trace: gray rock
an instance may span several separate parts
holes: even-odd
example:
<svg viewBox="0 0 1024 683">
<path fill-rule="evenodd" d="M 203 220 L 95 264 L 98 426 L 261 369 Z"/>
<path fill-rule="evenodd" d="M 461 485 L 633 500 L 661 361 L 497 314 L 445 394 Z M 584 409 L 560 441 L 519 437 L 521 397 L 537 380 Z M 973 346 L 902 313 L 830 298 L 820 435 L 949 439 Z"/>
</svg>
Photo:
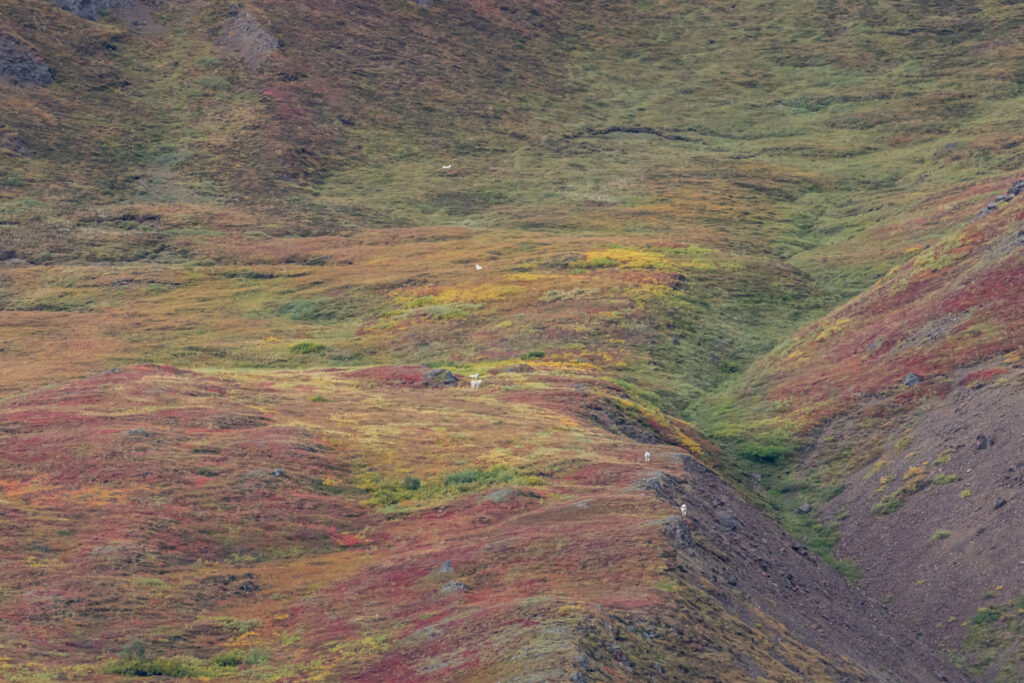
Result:
<svg viewBox="0 0 1024 683">
<path fill-rule="evenodd" d="M 998 497 L 994 504 L 994 509 L 998 510 L 1005 505 L 1007 502 L 1006 498 Z"/>
<path fill-rule="evenodd" d="M 87 20 L 94 21 L 98 18 L 101 11 L 109 10 L 124 6 L 129 4 L 130 0 L 50 0 L 55 4 L 61 8 Z"/>
<path fill-rule="evenodd" d="M 976 439 L 976 450 L 986 450 L 989 446 L 994 445 L 994 440 L 987 436 L 983 434 L 979 434 Z"/>
<path fill-rule="evenodd" d="M 243 12 L 225 21 L 222 27 L 221 35 L 213 42 L 227 54 L 239 58 L 248 70 L 255 70 L 261 66 L 271 53 L 279 49 L 281 45 L 279 39 L 262 26 L 252 15 Z"/>
<path fill-rule="evenodd" d="M 534 492 L 526 490 L 518 489 L 511 487 L 505 487 L 495 490 L 485 495 L 484 500 L 495 503 L 503 503 L 517 497 L 538 499 L 542 497 Z"/>
<path fill-rule="evenodd" d="M 285 477 L 286 475 L 285 471 L 282 469 L 278 468 L 271 471 L 271 475 L 275 477 Z"/>
<path fill-rule="evenodd" d="M 0 34 L 0 79 L 17 86 L 31 84 L 43 86 L 49 85 L 53 80 L 53 74 L 47 65 L 35 52 L 31 47 L 17 40 L 11 36 Z"/>
<path fill-rule="evenodd" d="M 434 3 L 434 0 L 412 0 L 413 2 L 421 7 L 432 7 Z"/>
<path fill-rule="evenodd" d="M 451 560 L 446 560 L 437 570 L 438 573 L 449 573 L 453 571 Z"/>
<path fill-rule="evenodd" d="M 465 592 L 469 590 L 469 586 L 461 581 L 450 581 L 442 586 L 441 591 L 447 593 L 458 591 Z"/>
<path fill-rule="evenodd" d="M 458 383 L 458 379 L 447 369 L 440 368 L 427 371 L 424 377 L 424 381 L 427 386 L 434 387 L 438 387 L 448 385 L 454 385 Z"/>
<path fill-rule="evenodd" d="M 16 134 L 10 133 L 0 133 L 0 148 L 9 150 L 21 156 L 31 156 L 31 151 L 24 141 L 19 138 Z"/>
<path fill-rule="evenodd" d="M 728 530 L 733 531 L 738 528 L 738 521 L 730 510 L 729 509 L 716 511 L 716 517 L 720 524 L 721 524 Z"/>
<path fill-rule="evenodd" d="M 907 386 L 914 386 L 919 383 L 920 377 L 913 373 L 909 373 L 903 380 L 903 384 Z"/>
<path fill-rule="evenodd" d="M 798 514 L 809 514 L 812 510 L 812 506 L 808 503 L 805 502 L 794 511 Z"/>
</svg>

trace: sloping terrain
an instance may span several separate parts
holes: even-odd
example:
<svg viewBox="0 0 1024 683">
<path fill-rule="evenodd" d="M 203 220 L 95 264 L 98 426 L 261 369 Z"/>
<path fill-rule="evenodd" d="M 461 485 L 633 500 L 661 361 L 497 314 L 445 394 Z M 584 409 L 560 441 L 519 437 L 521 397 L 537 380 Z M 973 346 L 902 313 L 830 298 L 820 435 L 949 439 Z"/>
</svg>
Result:
<svg viewBox="0 0 1024 683">
<path fill-rule="evenodd" d="M 1018 537 L 1022 514 L 1019 476 L 1024 398 L 1021 392 L 1022 313 L 1019 296 L 1024 265 L 1024 211 L 1015 199 L 1012 192 L 995 195 L 952 236 L 919 252 L 860 296 L 803 331 L 758 362 L 739 381 L 702 405 L 711 433 L 730 443 L 770 491 L 780 493 L 779 503 L 790 515 L 801 506 L 820 508 L 838 555 L 852 558 L 863 571 L 863 584 L 932 642 L 952 651 L 963 648 L 969 670 L 988 680 L 1017 680 L 1024 672 L 1016 609 L 1006 607 L 1024 593 Z"/>
<path fill-rule="evenodd" d="M 1022 675 L 1018 511 L 1023 200 L 1019 180 L 1024 100 L 1019 62 L 1024 7 L 996 0 L 854 3 L 738 0 L 702 2 L 271 1 L 0 0 L 0 666 L 4 680 L 87 680 L 149 675 L 257 680 L 1018 680 Z"/>
<path fill-rule="evenodd" d="M 614 436 L 574 412 L 580 395 L 595 400 L 607 389 L 595 381 L 574 387 L 547 372 L 507 373 L 488 379 L 489 389 L 472 390 L 464 382 L 431 387 L 427 369 L 408 366 L 354 372 L 282 372 L 226 377 L 140 365 L 15 398 L 5 404 L 2 419 L 4 552 L 4 676 L 50 675 L 98 680 L 102 672 L 234 677 L 257 680 L 500 678 L 547 680 L 576 674 L 591 679 L 759 676 L 778 681 L 827 676 L 858 680 L 934 680 L 951 669 L 914 643 L 883 611 L 729 489 L 714 473 L 666 443 L 655 444 L 651 463 L 639 459 L 640 443 Z M 704 449 L 677 432 L 696 454 Z M 685 520 L 677 505 L 689 502 Z"/>
</svg>

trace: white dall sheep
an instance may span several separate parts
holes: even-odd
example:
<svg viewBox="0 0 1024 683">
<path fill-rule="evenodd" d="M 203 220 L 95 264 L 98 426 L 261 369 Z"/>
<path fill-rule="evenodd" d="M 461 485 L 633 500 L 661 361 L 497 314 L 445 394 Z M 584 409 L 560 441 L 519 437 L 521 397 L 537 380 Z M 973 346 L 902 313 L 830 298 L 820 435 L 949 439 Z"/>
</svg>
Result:
<svg viewBox="0 0 1024 683">
<path fill-rule="evenodd" d="M 480 387 L 482 383 L 482 380 L 478 379 L 474 379 L 472 380 L 471 381 L 471 387 L 472 389 L 476 389 Z"/>
<path fill-rule="evenodd" d="M 645 452 L 644 455 L 644 459 L 645 463 L 649 463 L 651 458 L 651 456 L 650 452 Z"/>
</svg>

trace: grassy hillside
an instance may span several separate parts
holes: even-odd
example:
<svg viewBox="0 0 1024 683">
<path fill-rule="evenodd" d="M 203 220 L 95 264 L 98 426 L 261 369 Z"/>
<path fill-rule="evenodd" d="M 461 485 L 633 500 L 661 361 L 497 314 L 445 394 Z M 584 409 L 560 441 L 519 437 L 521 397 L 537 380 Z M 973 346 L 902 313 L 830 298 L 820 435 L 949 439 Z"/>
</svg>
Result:
<svg viewBox="0 0 1024 683">
<path fill-rule="evenodd" d="M 0 446 L 7 459 L 0 502 L 14 519 L 0 582 L 0 605 L 14 613 L 0 658 L 11 680 L 153 673 L 287 680 L 461 677 L 527 680 L 524 657 L 552 676 L 681 678 L 931 676 L 943 667 L 917 649 L 816 634 L 861 595 L 823 568 L 792 570 L 791 552 L 808 545 L 856 577 L 920 636 L 952 580 L 938 543 L 912 552 L 940 566 L 923 598 L 885 569 L 903 558 L 900 544 L 879 564 L 848 538 L 879 538 L 862 524 L 877 504 L 924 500 L 954 473 L 907 445 L 928 434 L 921 416 L 961 386 L 997 381 L 1018 362 L 1019 198 L 967 223 L 1017 178 L 1024 104 L 1018 60 L 1024 8 L 1001 2 L 567 2 L 267 2 L 101 2 L 94 21 L 45 0 L 0 0 Z M 752 509 L 738 527 L 765 531 L 788 556 L 728 556 L 738 498 L 726 491 L 682 527 L 662 524 L 679 502 L 634 486 L 649 470 L 635 459 L 650 448 L 665 474 L 685 483 L 694 473 L 667 452 L 689 451 L 744 485 L 797 535 L 790 540 Z M 969 634 L 975 597 L 956 606 L 954 636 L 925 639 L 983 678 L 1016 670 L 1011 602 Z M 786 615 L 774 591 L 788 572 L 807 593 L 840 596 Z M 483 376 L 483 389 L 424 387 L 424 365 Z M 915 535 L 969 530 L 923 512 Z M 22 73 L 27 60 L 53 77 L 35 84 L 1 74 Z M 449 580 L 435 571 L 449 556 L 468 558 Z M 853 485 L 882 475 L 878 491 Z M 886 581 L 908 590 L 887 600 Z"/>
</svg>

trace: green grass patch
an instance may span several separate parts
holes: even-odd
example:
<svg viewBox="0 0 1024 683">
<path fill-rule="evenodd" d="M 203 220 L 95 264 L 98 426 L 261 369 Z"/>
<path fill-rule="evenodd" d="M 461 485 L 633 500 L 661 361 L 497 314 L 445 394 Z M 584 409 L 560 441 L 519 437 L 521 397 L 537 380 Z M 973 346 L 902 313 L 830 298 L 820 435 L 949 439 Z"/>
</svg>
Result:
<svg viewBox="0 0 1024 683">
<path fill-rule="evenodd" d="M 351 317 L 355 311 L 350 307 L 340 306 L 336 300 L 327 298 L 320 298 L 316 299 L 295 299 L 276 308 L 276 314 L 300 322 L 330 322 Z"/>
<path fill-rule="evenodd" d="M 900 509 L 905 501 L 905 497 L 895 494 L 890 494 L 885 497 L 878 503 L 871 508 L 872 515 L 881 516 L 885 516 L 893 513 Z"/>
<path fill-rule="evenodd" d="M 541 477 L 524 473 L 513 468 L 502 466 L 497 466 L 487 469 L 471 468 L 432 478 L 422 481 L 417 477 L 407 476 L 400 480 L 387 478 L 372 474 L 363 477 L 360 486 L 369 493 L 371 503 L 379 507 L 390 507 L 411 501 L 426 501 L 449 499 L 475 491 L 501 485 L 540 485 L 544 483 Z"/>
<path fill-rule="evenodd" d="M 293 344 L 288 348 L 291 353 L 303 355 L 322 352 L 326 350 L 326 346 L 322 344 L 306 341 Z"/>
</svg>

